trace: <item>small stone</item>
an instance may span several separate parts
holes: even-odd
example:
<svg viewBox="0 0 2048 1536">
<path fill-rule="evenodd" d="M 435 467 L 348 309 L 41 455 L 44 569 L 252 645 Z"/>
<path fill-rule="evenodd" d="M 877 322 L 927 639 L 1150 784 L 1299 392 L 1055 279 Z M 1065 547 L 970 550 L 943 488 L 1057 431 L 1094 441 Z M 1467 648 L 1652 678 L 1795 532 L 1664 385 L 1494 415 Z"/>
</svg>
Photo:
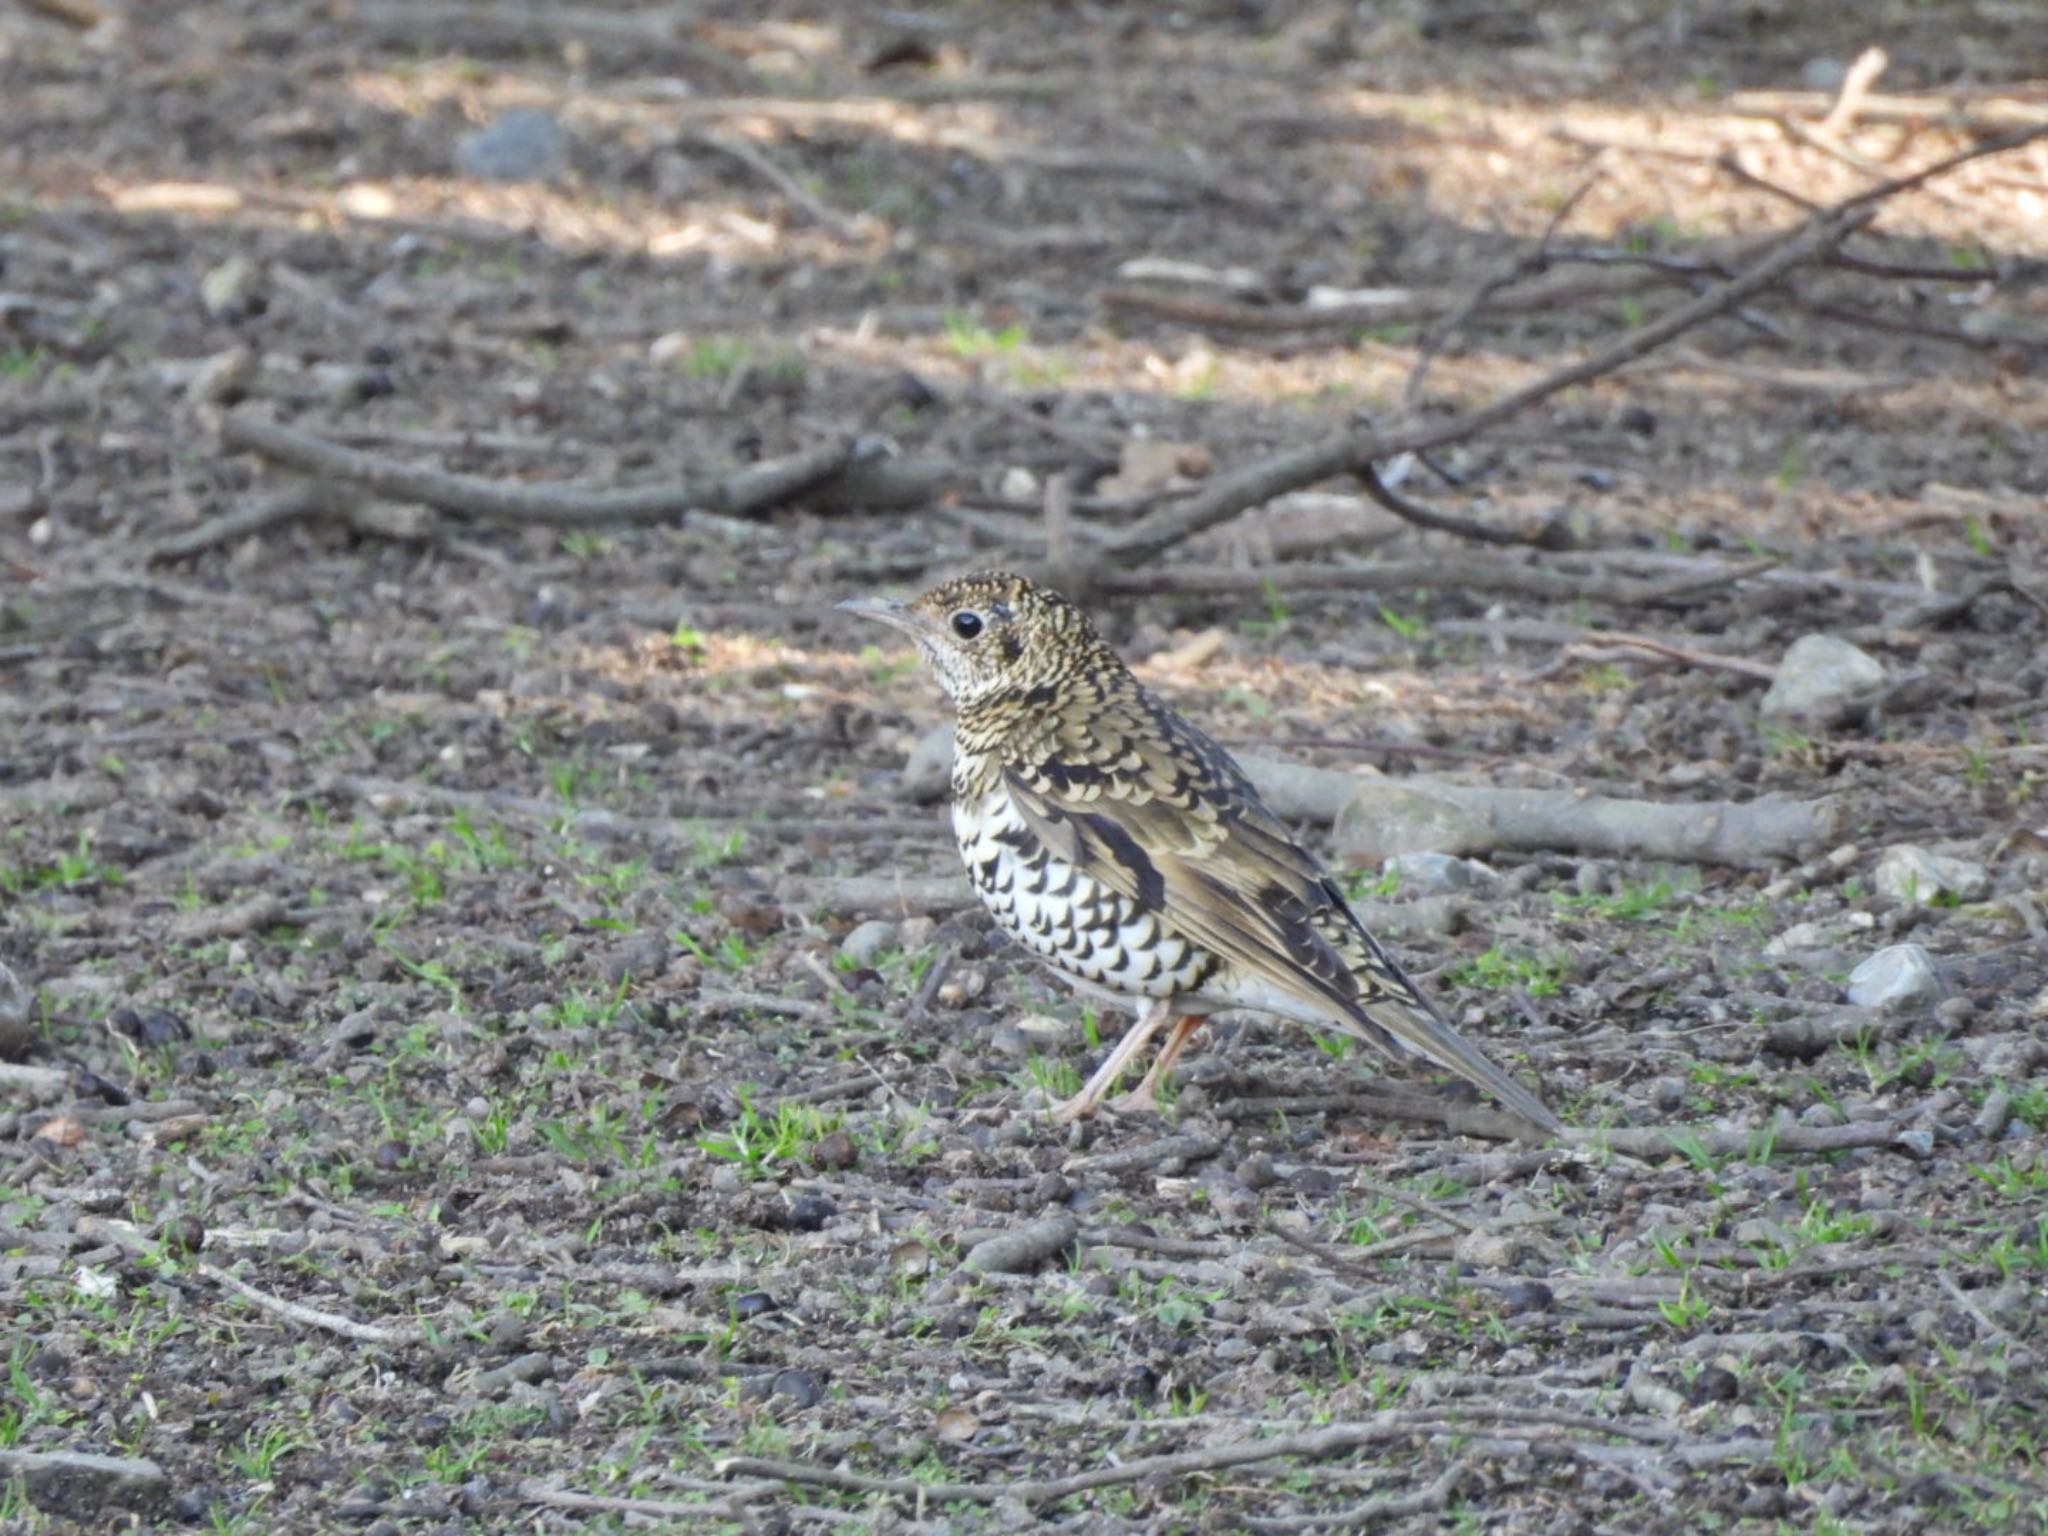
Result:
<svg viewBox="0 0 2048 1536">
<path fill-rule="evenodd" d="M 568 141 L 554 115 L 540 109 L 524 108 L 510 110 L 482 129 L 464 136 L 456 147 L 456 163 L 463 174 L 485 180 L 509 182 L 547 180 L 561 173 L 567 165 Z"/>
<path fill-rule="evenodd" d="M 1020 466 L 1012 466 L 1007 468 L 1001 478 L 999 488 L 1002 498 L 1011 501 L 1033 501 L 1040 495 L 1040 487 L 1037 477 L 1029 470 Z"/>
<path fill-rule="evenodd" d="M 1438 893 L 1469 889 L 1483 882 L 1499 878 L 1491 869 L 1477 862 L 1434 851 L 1419 851 L 1397 854 L 1384 860 L 1381 866 L 1382 875 L 1398 876 L 1397 890 L 1401 893 Z"/>
<path fill-rule="evenodd" d="M 1475 1230 L 1462 1234 L 1454 1243 L 1453 1256 L 1457 1263 L 1479 1270 L 1497 1270 L 1510 1268 L 1518 1262 L 1523 1250 L 1522 1240 L 1512 1231 Z"/>
<path fill-rule="evenodd" d="M 536 1383 L 550 1379 L 555 1372 L 555 1361 L 551 1355 L 539 1352 L 522 1354 L 505 1364 L 479 1374 L 474 1383 L 475 1392 L 481 1397 L 494 1397 L 508 1394 L 515 1385 Z"/>
<path fill-rule="evenodd" d="M 1916 845 L 1899 845 L 1886 849 L 1874 869 L 1873 884 L 1879 892 L 1901 903 L 1930 904 L 1940 897 L 1974 901 L 1989 893 L 1989 872 L 1979 863 L 1930 852 Z"/>
<path fill-rule="evenodd" d="M 799 1369 L 786 1369 L 775 1373 L 771 1390 L 773 1396 L 791 1400 L 798 1408 L 809 1408 L 816 1405 L 824 1395 L 824 1385 L 820 1378 L 811 1371 Z"/>
<path fill-rule="evenodd" d="M 811 1162 L 820 1169 L 843 1170 L 853 1167 L 858 1157 L 857 1147 L 849 1134 L 842 1130 L 835 1130 L 821 1137 L 812 1147 Z"/>
<path fill-rule="evenodd" d="M 949 723 L 935 729 L 922 738 L 911 751 L 901 775 L 901 786 L 905 794 L 914 801 L 926 802 L 938 799 L 948 791 L 954 754 L 954 729 Z"/>
<path fill-rule="evenodd" d="M 882 952 L 894 946 L 900 936 L 897 923 L 879 919 L 871 919 L 856 925 L 841 941 L 840 954 L 863 966 L 872 966 Z"/>
<path fill-rule="evenodd" d="M 209 270 L 201 280 L 200 295 L 202 303 L 209 316 L 216 319 L 235 318 L 245 310 L 250 285 L 255 273 L 255 265 L 245 256 L 237 254 Z"/>
<path fill-rule="evenodd" d="M 1792 925 L 1766 943 L 1763 953 L 1768 958 L 1783 958 L 1796 954 L 1831 948 L 1837 941 L 1837 936 L 1817 922 L 1800 922 Z"/>
<path fill-rule="evenodd" d="M 781 1309 L 779 1303 L 766 1292 L 750 1292 L 733 1298 L 730 1304 L 730 1310 L 734 1321 L 749 1321 Z"/>
<path fill-rule="evenodd" d="M 32 993 L 4 963 L 0 963 L 0 1059 L 16 1059 L 25 1054 L 37 1037 L 32 1021 Z"/>
<path fill-rule="evenodd" d="M 1929 1007 L 1940 999 L 1943 987 L 1930 955 L 1918 944 L 1900 944 L 1881 949 L 1862 962 L 1850 975 L 1847 996 L 1856 1006 L 1901 1011 Z"/>
<path fill-rule="evenodd" d="M 1685 1079 L 1674 1075 L 1663 1075 L 1654 1080 L 1650 1086 L 1650 1094 L 1653 1105 L 1661 1112 L 1670 1113 L 1683 1107 L 1689 1091 L 1689 1086 Z"/>
<path fill-rule="evenodd" d="M 1279 1181 L 1279 1175 L 1270 1156 L 1260 1151 L 1246 1157 L 1238 1164 L 1237 1177 L 1251 1190 L 1258 1191 L 1271 1187 Z"/>
<path fill-rule="evenodd" d="M 1789 647 L 1759 708 L 1764 719 L 1821 727 L 1839 725 L 1865 709 L 1887 680 L 1884 668 L 1877 660 L 1850 643 L 1833 636 L 1814 634 L 1801 637 Z"/>
<path fill-rule="evenodd" d="M 836 1205 L 830 1200 L 815 1194 L 806 1193 L 798 1195 L 789 1203 L 787 1220 L 790 1229 L 801 1232 L 819 1232 L 838 1213 Z"/>
</svg>

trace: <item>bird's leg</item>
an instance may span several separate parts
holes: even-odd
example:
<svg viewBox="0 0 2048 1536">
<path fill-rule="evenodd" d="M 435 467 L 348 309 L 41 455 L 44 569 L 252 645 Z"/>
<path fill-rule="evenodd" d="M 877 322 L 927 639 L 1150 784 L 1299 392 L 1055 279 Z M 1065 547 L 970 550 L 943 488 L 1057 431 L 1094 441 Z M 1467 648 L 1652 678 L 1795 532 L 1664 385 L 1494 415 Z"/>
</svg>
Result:
<svg viewBox="0 0 2048 1536">
<path fill-rule="evenodd" d="M 1104 1095 L 1129 1063 L 1167 1022 L 1171 1015 L 1167 999 L 1152 1000 L 1102 1064 L 1077 1095 L 1054 1107 L 1052 1114 L 1054 1120 L 1063 1123 L 1091 1115 Z"/>
<path fill-rule="evenodd" d="M 1109 1108 L 1116 1113 L 1141 1113 L 1157 1110 L 1156 1090 L 1166 1079 L 1175 1061 L 1195 1031 L 1204 1021 L 1204 1015 L 1183 1015 L 1175 1023 L 1149 1072 L 1136 1090 L 1110 1101 Z"/>
</svg>

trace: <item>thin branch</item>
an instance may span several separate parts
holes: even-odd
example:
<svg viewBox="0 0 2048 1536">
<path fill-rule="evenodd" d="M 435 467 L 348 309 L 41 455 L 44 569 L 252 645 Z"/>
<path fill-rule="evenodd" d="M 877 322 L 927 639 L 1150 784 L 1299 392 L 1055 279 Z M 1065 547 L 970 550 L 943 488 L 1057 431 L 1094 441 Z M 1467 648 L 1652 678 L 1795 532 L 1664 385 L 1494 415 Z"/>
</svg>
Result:
<svg viewBox="0 0 2048 1536">
<path fill-rule="evenodd" d="M 863 461 L 854 440 L 839 437 L 784 458 L 738 469 L 718 479 L 623 488 L 564 485 L 543 486 L 512 484 L 425 468 L 347 447 L 243 412 L 223 417 L 221 432 L 226 446 L 258 453 L 318 480 L 361 485 L 379 495 L 486 521 L 518 525 L 540 524 L 574 528 L 664 523 L 696 510 L 731 516 L 758 515 L 832 485 L 841 501 L 866 506 L 896 504 L 914 488 L 929 496 L 942 476 L 918 487 L 865 484 L 879 472 L 885 481 L 897 465 Z M 920 470 L 906 466 L 904 472 L 918 479 Z M 889 491 L 887 499 L 874 499 L 877 489 Z"/>
<path fill-rule="evenodd" d="M 1612 372 L 1711 319 L 1733 311 L 1798 268 L 1828 254 L 1872 219 L 1878 204 L 1984 156 L 2003 153 L 2048 136 L 2046 124 L 1982 144 L 1848 198 L 1812 220 L 1726 282 L 1566 366 L 1447 421 L 1388 432 L 1346 432 L 1251 463 L 1216 477 L 1203 493 L 1175 507 L 1149 515 L 1108 547 L 1112 559 L 1125 566 L 1144 565 L 1183 541 L 1273 496 L 1405 451 L 1417 452 L 1472 438 L 1567 389 Z"/>
<path fill-rule="evenodd" d="M 842 214 L 825 203 L 780 166 L 763 150 L 742 138 L 720 133 L 702 131 L 686 133 L 683 141 L 727 156 L 767 183 L 813 221 L 849 241 L 865 241 L 871 232 L 860 219 Z"/>
</svg>

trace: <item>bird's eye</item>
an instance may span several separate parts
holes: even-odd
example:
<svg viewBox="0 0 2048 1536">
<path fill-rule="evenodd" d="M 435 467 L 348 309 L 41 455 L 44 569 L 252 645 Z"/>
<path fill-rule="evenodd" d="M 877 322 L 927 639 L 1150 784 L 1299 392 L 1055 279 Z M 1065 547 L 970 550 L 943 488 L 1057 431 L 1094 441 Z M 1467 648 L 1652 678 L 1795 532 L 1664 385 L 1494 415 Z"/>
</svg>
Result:
<svg viewBox="0 0 2048 1536">
<path fill-rule="evenodd" d="M 953 614 L 950 621 L 954 633 L 963 640 L 973 640 L 982 633 L 985 623 L 979 614 L 970 610 L 962 610 Z"/>
</svg>

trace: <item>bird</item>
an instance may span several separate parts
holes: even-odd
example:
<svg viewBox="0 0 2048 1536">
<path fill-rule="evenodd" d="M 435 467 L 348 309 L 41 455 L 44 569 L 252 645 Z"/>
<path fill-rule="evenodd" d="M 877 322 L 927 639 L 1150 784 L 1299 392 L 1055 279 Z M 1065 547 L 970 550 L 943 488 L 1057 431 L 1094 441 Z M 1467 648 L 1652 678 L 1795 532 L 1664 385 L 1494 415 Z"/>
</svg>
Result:
<svg viewBox="0 0 2048 1536">
<path fill-rule="evenodd" d="M 973 886 L 998 925 L 1081 993 L 1135 1010 L 1137 1020 L 1078 1093 L 1052 1110 L 1062 1123 L 1092 1115 L 1126 1069 L 1163 1028 L 1168 1036 L 1139 1087 L 1106 1106 L 1120 1115 L 1156 1109 L 1158 1088 L 1207 1014 L 1243 1008 L 1354 1036 L 1393 1061 L 1414 1054 L 1467 1080 L 1546 1133 L 1563 1127 L 1542 1101 L 1455 1031 L 1366 928 L 1335 882 L 1264 802 L 1231 755 L 1141 683 L 1074 602 L 1020 574 L 988 570 L 943 582 L 907 602 L 876 596 L 848 598 L 838 607 L 907 634 L 951 701 L 957 718 L 951 784 L 953 829 Z"/>
</svg>

